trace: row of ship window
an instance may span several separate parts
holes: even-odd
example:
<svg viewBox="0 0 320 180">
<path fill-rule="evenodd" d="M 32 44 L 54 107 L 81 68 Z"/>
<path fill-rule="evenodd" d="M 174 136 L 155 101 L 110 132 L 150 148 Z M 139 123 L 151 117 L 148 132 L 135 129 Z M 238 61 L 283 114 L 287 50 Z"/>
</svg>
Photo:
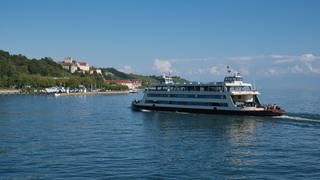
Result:
<svg viewBox="0 0 320 180">
<path fill-rule="evenodd" d="M 165 97 L 182 98 L 200 98 L 217 99 L 226 99 L 226 96 L 224 95 L 205 95 L 189 94 L 155 94 L 149 93 L 148 92 L 147 97 Z"/>
<path fill-rule="evenodd" d="M 158 104 L 164 104 L 181 105 L 198 106 L 209 106 L 224 107 L 228 107 L 228 104 L 226 103 L 207 102 L 192 102 L 176 101 L 160 101 L 150 100 L 146 100 L 145 103 Z"/>
<path fill-rule="evenodd" d="M 154 87 L 150 87 L 149 90 L 154 91 L 207 91 L 220 92 L 224 92 L 224 87 L 222 86 L 156 86 Z"/>
</svg>

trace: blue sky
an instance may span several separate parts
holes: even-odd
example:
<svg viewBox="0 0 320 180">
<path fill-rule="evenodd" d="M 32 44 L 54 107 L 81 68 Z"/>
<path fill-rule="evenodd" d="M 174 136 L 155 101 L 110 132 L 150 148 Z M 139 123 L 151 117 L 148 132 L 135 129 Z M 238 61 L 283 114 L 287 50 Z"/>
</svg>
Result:
<svg viewBox="0 0 320 180">
<path fill-rule="evenodd" d="M 2 21 L 0 28 L 0 49 L 6 50 L 12 53 L 23 54 L 31 58 L 37 58 L 48 56 L 60 61 L 67 56 L 86 61 L 92 65 L 104 67 L 115 67 L 124 71 L 145 74 L 160 74 L 164 72 L 180 75 L 192 80 L 208 81 L 220 79 L 224 74 L 224 67 L 228 65 L 248 76 L 254 76 L 258 79 L 289 76 L 300 77 L 310 77 L 320 80 L 320 1 L 302 0 L 298 1 L 292 0 L 244 0 L 240 1 L 232 0 L 217 1 L 211 0 L 124 0 L 105 1 L 101 0 L 70 0 L 66 1 L 58 0 L 37 1 L 33 0 L 1 0 L 0 15 Z"/>
</svg>

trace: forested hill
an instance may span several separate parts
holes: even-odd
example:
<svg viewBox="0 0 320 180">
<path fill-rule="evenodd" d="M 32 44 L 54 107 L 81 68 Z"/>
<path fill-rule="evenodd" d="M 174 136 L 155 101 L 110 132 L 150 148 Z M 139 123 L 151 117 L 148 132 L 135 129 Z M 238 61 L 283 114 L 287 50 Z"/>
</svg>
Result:
<svg viewBox="0 0 320 180">
<path fill-rule="evenodd" d="M 84 82 L 80 81 L 76 76 L 73 77 L 68 71 L 64 69 L 58 64 L 50 58 L 46 57 L 38 60 L 36 59 L 29 59 L 22 55 L 10 55 L 7 51 L 0 50 L 0 87 L 5 88 L 20 88 L 27 87 L 40 88 L 54 86 L 58 85 L 67 84 L 71 86 L 76 86 Z M 85 81 L 89 82 L 88 80 Z"/>
<path fill-rule="evenodd" d="M 10 77 L 16 76 L 22 74 L 37 74 L 42 76 L 46 76 L 61 77 L 69 76 L 71 74 L 66 70 L 64 69 L 58 64 L 50 58 L 46 57 L 39 60 L 33 59 L 29 59 L 26 57 L 22 55 L 11 55 L 7 52 L 2 50 L 0 50 L 0 76 L 3 77 L 5 76 Z"/>
<path fill-rule="evenodd" d="M 141 80 L 144 86 L 151 82 L 155 82 L 159 81 L 160 77 L 158 76 L 149 76 L 134 74 L 127 74 L 123 72 L 119 71 L 114 68 L 103 68 L 102 71 L 103 76 L 98 74 L 88 75 L 90 74 L 75 73 L 71 74 L 71 73 L 64 69 L 56 62 L 51 58 L 47 57 L 39 59 L 29 59 L 25 56 L 21 55 L 12 55 L 5 51 L 0 50 L 0 87 L 4 88 L 11 87 L 21 88 L 25 86 L 38 87 L 47 87 L 59 85 L 62 85 L 70 87 L 76 87 L 81 84 L 86 86 L 90 86 L 93 84 L 97 85 L 100 87 L 105 85 L 104 79 L 109 80 L 115 80 L 134 79 Z M 178 77 L 174 77 L 175 82 L 186 82 L 186 80 Z"/>
</svg>

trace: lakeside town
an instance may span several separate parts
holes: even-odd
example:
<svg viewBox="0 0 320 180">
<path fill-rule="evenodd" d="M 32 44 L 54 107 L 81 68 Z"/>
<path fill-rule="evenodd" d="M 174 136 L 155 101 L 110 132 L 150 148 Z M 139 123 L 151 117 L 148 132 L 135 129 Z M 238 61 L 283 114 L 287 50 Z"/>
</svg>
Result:
<svg viewBox="0 0 320 180">
<path fill-rule="evenodd" d="M 51 58 L 47 57 L 39 59 L 30 59 L 23 55 L 14 55 L 0 49 L 0 94 L 40 94 L 71 95 L 83 95 L 104 94 L 135 93 L 142 89 L 144 89 L 151 83 L 158 82 L 162 76 L 133 74 L 133 73 L 128 74 L 111 67 L 106 68 L 98 67 L 89 64 L 88 61 L 74 59 L 70 56 L 66 57 L 62 60 L 56 61 Z M 185 79 L 175 76 L 172 77 L 178 82 L 188 82 Z"/>
<path fill-rule="evenodd" d="M 51 59 L 30 60 L 21 55 L 11 55 L 7 52 L 1 50 L 0 55 L 1 70 L 0 83 L 0 94 L 44 94 L 67 95 L 84 95 L 132 93 L 144 88 L 142 80 L 130 78 L 132 76 L 125 76 L 125 73 L 119 71 L 113 68 L 103 68 L 92 66 L 87 62 L 74 59 L 71 57 L 66 57 L 64 60 L 55 62 Z M 55 69 L 48 73 L 41 72 L 42 62 L 46 62 L 46 70 L 52 68 L 53 64 Z M 40 81 L 43 79 L 48 82 L 44 83 Z M 23 72 L 25 68 L 27 71 Z M 24 68 L 22 67 L 26 64 Z M 124 77 L 119 77 L 121 75 Z"/>
</svg>

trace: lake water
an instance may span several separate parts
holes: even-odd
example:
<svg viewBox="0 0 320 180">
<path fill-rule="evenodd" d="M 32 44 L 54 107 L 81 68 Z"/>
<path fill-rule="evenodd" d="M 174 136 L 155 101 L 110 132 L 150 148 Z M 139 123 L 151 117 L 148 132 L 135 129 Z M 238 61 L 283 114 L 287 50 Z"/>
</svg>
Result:
<svg viewBox="0 0 320 180">
<path fill-rule="evenodd" d="M 285 116 L 276 118 L 270 117 L 263 117 L 206 115 L 166 112 L 135 112 L 130 109 L 131 100 L 139 99 L 140 94 L 96 96 L 60 97 L 24 95 L 16 96 L 0 96 L 0 179 L 54 179 L 58 178 L 89 179 L 184 179 L 191 178 L 214 179 L 320 179 L 320 110 L 319 106 L 320 98 L 319 93 L 314 90 L 299 91 L 291 90 L 283 91 L 270 90 L 263 91 L 262 101 L 271 103 L 275 102 L 285 108 L 289 112 Z"/>
</svg>

